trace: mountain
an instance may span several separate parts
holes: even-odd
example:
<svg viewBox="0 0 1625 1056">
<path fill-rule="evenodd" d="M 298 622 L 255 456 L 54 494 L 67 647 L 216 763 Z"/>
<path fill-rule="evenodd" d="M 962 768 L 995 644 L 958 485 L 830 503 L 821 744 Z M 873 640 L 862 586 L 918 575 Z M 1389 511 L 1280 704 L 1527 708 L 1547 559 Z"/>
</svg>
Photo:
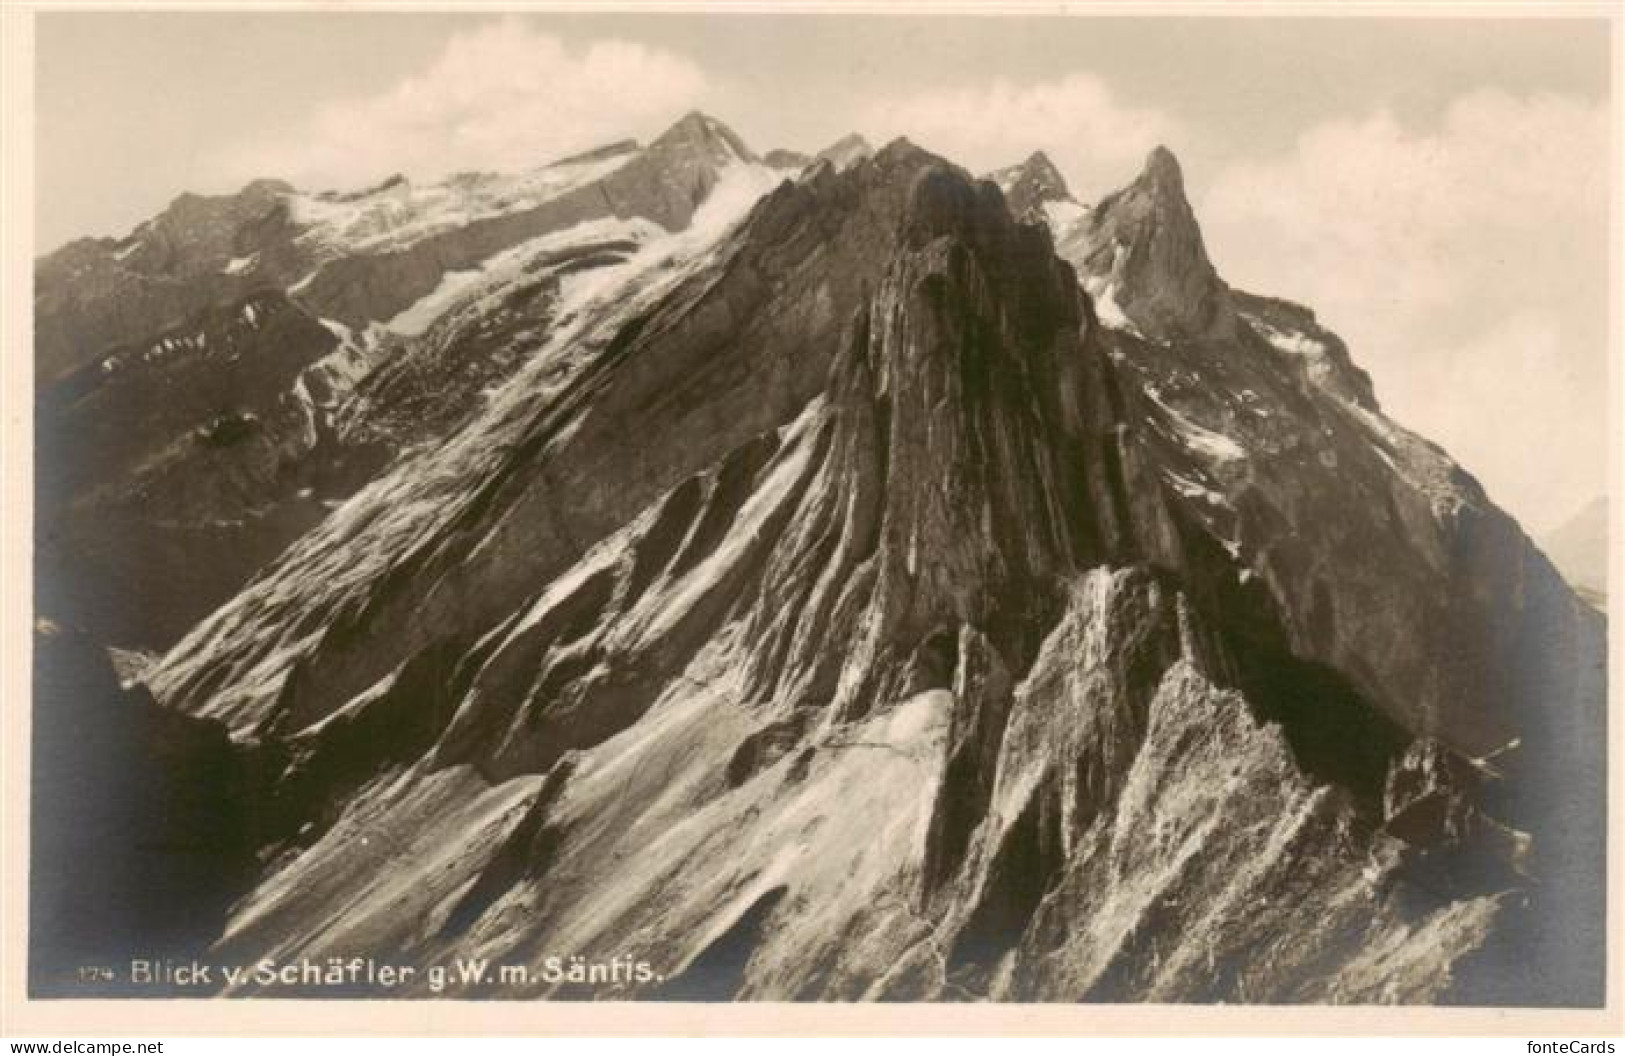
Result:
<svg viewBox="0 0 1625 1056">
<path fill-rule="evenodd" d="M 211 200 L 187 195 L 122 241 L 84 240 L 43 259 L 38 265 L 40 489 L 36 518 L 45 605 L 110 644 L 161 649 L 237 590 L 258 569 L 414 444 L 437 442 L 465 421 L 495 387 L 517 370 L 561 309 L 561 290 L 576 277 L 623 261 L 653 239 L 684 229 L 724 178 L 762 185 L 772 179 L 736 135 L 712 118 L 690 113 L 645 149 L 627 140 L 516 176 L 464 174 L 422 189 L 397 176 L 360 192 L 305 194 L 275 181 L 257 181 L 235 196 Z M 96 356 L 64 365 L 62 346 Z"/>
<path fill-rule="evenodd" d="M 1382 413 L 1368 379 L 1309 309 L 1228 287 L 1209 262 L 1176 159 L 1160 147 L 1128 187 L 1084 208 L 1041 154 L 989 181 L 902 140 L 847 163 L 772 170 L 714 120 L 694 115 L 600 180 L 646 189 L 636 228 L 573 269 L 544 241 L 484 257 L 472 286 L 420 307 L 400 338 L 366 346 L 355 327 L 399 314 L 395 264 L 318 325 L 365 362 L 328 419 L 334 435 L 382 445 L 388 460 L 165 652 L 141 680 L 164 711 L 225 730 L 246 764 L 255 868 L 219 879 L 234 892 L 208 956 L 227 963 L 366 955 L 404 965 L 483 957 L 512 974 L 451 985 L 444 995 L 578 998 L 1593 1004 L 1602 1000 L 1604 623 L 1467 473 Z M 562 950 L 605 970 L 592 980 L 549 969 Z M 443 247 L 486 245 L 473 223 L 429 236 Z M 243 996 L 302 992 L 246 979 L 223 989 Z M 530 308 L 532 265 L 556 281 Z M 471 401 L 463 368 L 485 372 Z M 391 996 L 431 996 L 424 980 Z"/>
<path fill-rule="evenodd" d="M 1050 222 L 1045 206 L 1074 206 L 1078 215 L 1084 211 L 1073 197 L 1059 171 L 1044 152 L 1038 150 L 1022 163 L 989 173 L 985 178 L 998 185 L 1012 214 L 1018 219 L 1029 222 Z"/>
<path fill-rule="evenodd" d="M 1542 548 L 1579 594 L 1600 608 L 1605 605 L 1607 595 L 1609 542 L 1608 501 L 1606 496 L 1597 496 L 1561 525 L 1547 533 L 1541 542 Z"/>
<path fill-rule="evenodd" d="M 842 171 L 872 156 L 874 152 L 872 147 L 865 138 L 857 134 L 848 134 L 817 153 L 814 157 L 814 161 L 828 162 L 838 171 Z"/>
<path fill-rule="evenodd" d="M 828 163 L 839 172 L 873 155 L 873 147 L 859 134 L 848 134 L 815 154 L 809 155 L 801 152 L 781 149 L 770 151 L 763 157 L 763 161 L 772 168 L 796 172 L 820 163 Z"/>
<path fill-rule="evenodd" d="M 1088 218 L 1087 230 L 1068 244 L 1069 258 L 1088 251 L 1081 263 L 1091 282 L 1090 292 L 1106 314 L 1119 312 L 1140 333 L 1157 338 L 1227 337 L 1232 315 L 1226 302 L 1226 290 L 1205 253 L 1194 216 L 1184 194 L 1182 173 L 1175 157 L 1162 146 L 1152 151 L 1141 174 L 1133 183 L 1103 200 Z"/>
<path fill-rule="evenodd" d="M 35 278 L 36 375 L 48 383 L 79 367 L 108 347 L 170 326 L 203 306 L 230 301 L 251 287 L 237 256 L 241 243 L 264 239 L 263 225 L 275 223 L 292 188 L 278 180 L 253 181 L 235 195 L 211 197 L 183 193 L 164 213 L 141 225 L 126 239 L 82 239 L 36 261 Z"/>
</svg>

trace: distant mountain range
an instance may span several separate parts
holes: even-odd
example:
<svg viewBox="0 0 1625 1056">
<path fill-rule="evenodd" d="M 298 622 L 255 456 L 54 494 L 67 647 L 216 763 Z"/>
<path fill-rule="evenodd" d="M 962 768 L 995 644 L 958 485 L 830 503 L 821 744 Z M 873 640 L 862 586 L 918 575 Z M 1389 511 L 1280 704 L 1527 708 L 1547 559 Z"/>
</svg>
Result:
<svg viewBox="0 0 1625 1056">
<path fill-rule="evenodd" d="M 1597 496 L 1563 524 L 1547 533 L 1542 540 L 1542 547 L 1565 577 L 1581 595 L 1601 608 L 1606 606 L 1608 579 L 1609 544 L 1608 503 L 1606 496 Z"/>
</svg>

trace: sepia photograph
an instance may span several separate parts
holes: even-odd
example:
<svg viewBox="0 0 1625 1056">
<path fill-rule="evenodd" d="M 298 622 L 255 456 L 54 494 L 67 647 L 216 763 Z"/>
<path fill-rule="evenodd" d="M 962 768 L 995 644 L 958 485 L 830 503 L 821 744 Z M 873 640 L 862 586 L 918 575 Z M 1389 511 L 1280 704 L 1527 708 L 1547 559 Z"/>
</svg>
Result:
<svg viewBox="0 0 1625 1056">
<path fill-rule="evenodd" d="M 225 1033 L 239 1009 L 493 1007 L 545 1031 L 550 1008 L 613 1004 L 621 1017 L 721 1009 L 860 1006 L 898 1017 L 979 1004 L 1009 1018 L 1110 1006 L 1178 1018 L 1203 1009 L 1491 1010 L 1619 1023 L 1610 898 L 1610 507 L 1619 465 L 1617 3 L 1462 13 L 886 5 L 468 8 L 296 4 L 8 11 L 8 158 L 6 327 L 20 567 L 7 569 L 21 632 L 7 659 L 7 891 L 16 1002 L 65 1017 L 88 1001 L 114 1020 L 200 998 Z"/>
</svg>

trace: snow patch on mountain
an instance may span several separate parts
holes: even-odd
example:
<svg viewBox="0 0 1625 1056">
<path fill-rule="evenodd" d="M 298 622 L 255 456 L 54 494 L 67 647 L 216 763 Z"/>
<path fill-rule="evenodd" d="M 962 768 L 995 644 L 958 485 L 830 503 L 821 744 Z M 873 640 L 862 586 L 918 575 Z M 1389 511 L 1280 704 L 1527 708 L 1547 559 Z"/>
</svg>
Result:
<svg viewBox="0 0 1625 1056">
<path fill-rule="evenodd" d="M 760 199 L 783 181 L 783 174 L 766 165 L 752 162 L 739 162 L 722 169 L 717 184 L 696 211 L 688 228 L 676 235 L 669 249 L 671 256 L 683 255 L 711 245 L 741 220 Z"/>
<path fill-rule="evenodd" d="M 386 329 L 399 334 L 411 336 L 421 334 L 446 311 L 454 305 L 488 273 L 485 268 L 460 271 L 449 271 L 443 274 L 437 287 L 429 294 L 386 322 Z"/>
<path fill-rule="evenodd" d="M 1163 470 L 1163 477 L 1184 497 L 1203 502 L 1213 506 L 1225 506 L 1226 502 L 1223 495 L 1212 489 L 1189 479 L 1172 470 Z"/>
<path fill-rule="evenodd" d="M 1114 244 L 1110 266 L 1104 273 L 1094 274 L 1085 272 L 1080 275 L 1081 284 L 1094 302 L 1097 318 L 1105 327 L 1142 337 L 1142 333 L 1129 317 L 1120 299 L 1123 284 L 1121 276 L 1131 251 L 1127 244 L 1120 242 Z M 1052 235 L 1058 243 L 1072 230 L 1055 228 L 1052 224 Z"/>
<path fill-rule="evenodd" d="M 477 268 L 446 272 L 435 289 L 385 323 L 385 329 L 406 336 L 419 336 L 449 311 L 467 301 L 475 291 L 488 292 L 490 287 L 511 283 L 538 257 L 568 248 L 619 240 L 650 242 L 666 233 L 653 222 L 635 218 L 628 220 L 605 218 L 588 221 L 526 241 L 492 256 Z"/>
<path fill-rule="evenodd" d="M 617 317 L 628 318 L 629 305 L 646 305 L 700 263 L 765 194 L 783 180 L 782 174 L 763 164 L 741 162 L 724 168 L 706 201 L 695 211 L 688 228 L 669 234 L 648 221 L 630 221 L 624 231 L 636 235 L 642 247 L 620 264 L 571 275 L 564 278 L 555 315 L 555 329 L 548 346 L 558 350 L 570 345 L 590 327 L 602 326 L 604 309 L 610 306 L 614 292 L 632 293 L 633 300 L 615 305 Z"/>
<path fill-rule="evenodd" d="M 1050 200 L 1042 203 L 1042 208 L 1047 224 L 1050 228 L 1057 242 L 1068 235 L 1076 225 L 1088 217 L 1090 212 L 1088 208 L 1074 201 L 1058 200 Z"/>
<path fill-rule="evenodd" d="M 1108 280 L 1090 280 L 1085 283 L 1085 290 L 1091 294 L 1098 321 L 1107 328 L 1141 336 L 1138 330 L 1126 314 L 1118 300 L 1118 289 L 1116 284 Z"/>
<path fill-rule="evenodd" d="M 421 188 L 399 179 L 357 195 L 291 193 L 287 198 L 292 221 L 308 229 L 299 237 L 337 254 L 372 252 L 405 246 L 429 235 L 467 225 L 474 221 L 529 209 L 614 172 L 636 156 L 635 150 L 614 155 L 551 165 L 515 175 L 461 174 Z"/>
<path fill-rule="evenodd" d="M 1271 325 L 1260 318 L 1243 313 L 1243 317 L 1276 349 L 1293 355 L 1322 355 L 1327 351 L 1326 346 L 1321 342 L 1301 333 L 1282 330 Z"/>
</svg>

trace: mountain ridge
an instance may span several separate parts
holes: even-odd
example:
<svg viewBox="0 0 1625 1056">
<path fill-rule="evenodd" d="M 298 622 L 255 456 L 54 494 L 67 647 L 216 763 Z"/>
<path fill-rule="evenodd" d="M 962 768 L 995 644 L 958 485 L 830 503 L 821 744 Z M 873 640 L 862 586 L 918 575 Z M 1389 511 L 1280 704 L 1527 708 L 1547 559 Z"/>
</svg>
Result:
<svg viewBox="0 0 1625 1056">
<path fill-rule="evenodd" d="M 172 251 L 163 259 L 185 269 L 186 283 L 159 276 L 165 290 L 193 283 L 192 310 L 168 324 L 169 294 L 149 295 L 130 315 L 118 283 L 105 310 L 131 339 L 103 346 L 97 357 L 52 380 L 42 376 L 37 398 L 42 430 L 66 455 L 44 461 L 36 523 L 55 582 L 74 602 L 87 629 L 116 645 L 162 649 L 257 569 L 375 475 L 404 445 L 455 427 L 491 387 L 523 362 L 506 339 L 549 316 L 558 286 L 571 274 L 619 263 L 655 234 L 685 227 L 725 170 L 756 165 L 747 147 L 714 119 L 691 113 L 642 151 L 619 144 L 558 161 L 519 181 L 518 208 L 447 230 L 435 223 L 413 232 L 412 185 L 397 176 L 334 203 L 306 195 L 296 209 L 281 183 L 255 180 L 239 197 L 181 196 L 183 214 L 201 211 L 212 219 L 197 231 L 167 211 L 123 241 L 138 249 L 153 241 L 152 230 L 177 231 L 165 244 L 202 246 L 191 257 Z M 485 337 L 486 355 L 453 359 L 402 349 L 436 343 L 409 317 L 426 304 L 431 321 L 467 295 L 455 282 L 498 259 L 529 276 L 498 313 L 507 321 Z M 62 277 L 62 259 L 43 263 L 35 309 L 74 308 L 86 290 Z M 273 317 L 302 335 L 258 334 L 268 318 L 251 318 L 253 303 L 281 305 Z M 194 443 L 211 422 L 238 422 L 229 443 Z M 45 320 L 37 347 L 42 361 L 52 360 L 59 336 Z M 443 184 L 477 196 L 496 178 L 478 176 Z M 418 408 L 429 391 L 441 424 L 425 431 Z M 244 344 L 226 334 L 246 310 L 252 339 Z M 405 247 L 374 246 L 395 230 L 412 235 Z M 302 207 L 316 210 L 297 236 L 289 226 Z M 201 577 L 190 555 L 194 547 L 210 555 Z M 532 184 L 552 196 L 528 205 Z M 497 179 L 497 202 L 515 194 Z M 331 256 L 332 240 L 356 246 Z M 105 309 L 85 308 L 92 325 Z"/>
<path fill-rule="evenodd" d="M 494 265 L 419 335 L 376 349 L 331 428 L 385 427 L 369 407 L 429 363 L 424 398 L 461 402 L 434 367 L 526 351 L 488 378 L 488 392 L 393 458 L 173 646 L 144 679 L 163 707 L 221 727 L 259 761 L 262 859 L 211 951 L 218 956 L 322 956 L 366 949 L 412 960 L 481 953 L 532 964 L 551 949 L 612 950 L 657 964 L 662 977 L 616 997 L 1468 1003 L 1508 988 L 1528 1003 L 1591 1002 L 1600 992 L 1593 848 L 1572 804 L 1601 802 L 1602 623 L 1459 466 L 1382 415 L 1365 376 L 1307 309 L 1229 289 L 1208 262 L 1175 158 L 1160 147 L 1128 187 L 1085 209 L 1038 153 L 1002 187 L 900 139 L 863 158 L 729 183 L 716 158 L 754 164 L 748 146 L 691 114 L 671 141 L 703 160 L 648 192 L 653 212 L 687 199 L 691 225 L 570 243 L 580 257 L 534 256 L 558 281 L 509 318 L 528 271 Z M 534 978 L 524 996 L 600 997 Z"/>
</svg>

